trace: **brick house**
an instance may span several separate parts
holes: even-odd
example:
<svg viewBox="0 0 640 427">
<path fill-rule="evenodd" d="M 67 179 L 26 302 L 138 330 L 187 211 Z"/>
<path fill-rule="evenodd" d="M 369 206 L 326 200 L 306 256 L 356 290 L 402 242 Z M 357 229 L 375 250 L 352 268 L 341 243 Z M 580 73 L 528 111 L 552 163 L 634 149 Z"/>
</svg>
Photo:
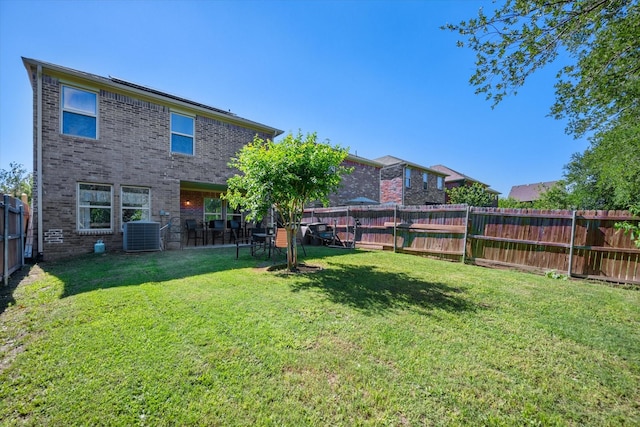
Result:
<svg viewBox="0 0 640 427">
<path fill-rule="evenodd" d="M 34 128 L 34 253 L 51 259 L 91 252 L 97 239 L 104 242 L 109 251 L 123 248 L 123 223 L 135 220 L 147 220 L 166 224 L 172 218 L 178 218 L 181 225 L 190 218 L 198 220 L 239 218 L 239 213 L 228 210 L 219 195 L 226 189 L 226 182 L 235 172 L 226 165 L 230 158 L 256 135 L 272 139 L 283 132 L 278 129 L 243 118 L 229 112 L 118 79 L 99 76 L 32 59 L 22 58 L 33 89 Z"/>
<path fill-rule="evenodd" d="M 436 205 L 445 203 L 445 188 L 444 183 L 446 174 L 442 172 L 388 155 L 374 160 L 383 165 L 380 174 L 380 203 L 395 203 L 405 205 Z"/>
<path fill-rule="evenodd" d="M 343 163 L 343 166 L 353 168 L 352 173 L 343 177 L 339 191 L 329 195 L 330 206 L 343 206 L 349 204 L 350 200 L 362 197 L 378 202 L 380 199 L 380 172 L 383 166 L 381 163 L 355 155 L 349 154 Z"/>
<path fill-rule="evenodd" d="M 494 202 L 492 206 L 497 207 L 498 203 L 499 192 L 489 187 L 489 185 L 463 174 L 448 167 L 443 165 L 434 165 L 429 168 L 447 174 L 445 181 L 445 185 L 446 189 L 450 189 L 462 186 L 472 186 L 477 183 L 485 188 L 487 192 L 491 193 L 494 197 Z M 448 193 L 446 196 L 446 203 L 450 202 Z"/>
</svg>

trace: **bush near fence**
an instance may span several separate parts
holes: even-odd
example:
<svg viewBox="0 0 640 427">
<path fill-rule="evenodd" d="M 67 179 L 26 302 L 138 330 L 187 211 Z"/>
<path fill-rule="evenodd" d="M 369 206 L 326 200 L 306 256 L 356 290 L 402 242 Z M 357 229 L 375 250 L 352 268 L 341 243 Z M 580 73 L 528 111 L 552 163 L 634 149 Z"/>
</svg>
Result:
<svg viewBox="0 0 640 427">
<path fill-rule="evenodd" d="M 627 211 L 581 211 L 489 208 L 460 205 L 422 206 L 375 205 L 309 209 L 305 211 L 303 222 L 322 222 L 334 227 L 341 241 L 355 241 L 357 247 L 379 249 L 423 255 L 493 267 L 509 267 L 544 272 L 553 271 L 573 277 L 598 279 L 623 283 L 640 284 L 640 249 L 636 248 L 629 236 L 614 227 L 618 221 L 640 221 Z M 360 224 L 355 228 L 356 218 Z"/>
</svg>

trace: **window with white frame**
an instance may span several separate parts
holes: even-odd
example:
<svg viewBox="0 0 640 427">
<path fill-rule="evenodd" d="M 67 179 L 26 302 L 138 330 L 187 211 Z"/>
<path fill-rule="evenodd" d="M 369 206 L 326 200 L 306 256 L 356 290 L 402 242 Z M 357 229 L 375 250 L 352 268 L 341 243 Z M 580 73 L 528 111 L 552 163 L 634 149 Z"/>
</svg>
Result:
<svg viewBox="0 0 640 427">
<path fill-rule="evenodd" d="M 62 121 L 61 128 L 63 134 L 95 139 L 97 139 L 98 134 L 97 107 L 97 93 L 68 86 L 62 86 L 62 100 L 61 104 L 62 110 Z"/>
<path fill-rule="evenodd" d="M 426 190 L 428 189 L 428 181 L 429 175 L 427 172 L 423 172 L 422 176 L 423 184 L 423 189 Z"/>
<path fill-rule="evenodd" d="M 214 198 L 204 197 L 204 218 L 205 224 L 212 220 L 223 220 L 223 203 L 222 199 L 218 198 Z"/>
<path fill-rule="evenodd" d="M 193 117 L 171 112 L 171 152 L 192 155 L 194 154 L 194 117 Z"/>
<path fill-rule="evenodd" d="M 408 167 L 406 167 L 405 170 L 405 186 L 406 188 L 410 188 L 411 186 L 411 169 Z"/>
<path fill-rule="evenodd" d="M 437 179 L 437 189 L 439 190 L 443 190 L 444 186 L 444 177 L 440 176 L 438 176 Z"/>
<path fill-rule="evenodd" d="M 112 219 L 113 189 L 112 185 L 82 183 L 78 183 L 78 222 L 77 227 L 79 231 L 108 231 L 112 229 Z"/>
<path fill-rule="evenodd" d="M 121 186 L 121 224 L 133 221 L 149 221 L 151 217 L 150 190 L 149 188 L 139 187 Z"/>
</svg>

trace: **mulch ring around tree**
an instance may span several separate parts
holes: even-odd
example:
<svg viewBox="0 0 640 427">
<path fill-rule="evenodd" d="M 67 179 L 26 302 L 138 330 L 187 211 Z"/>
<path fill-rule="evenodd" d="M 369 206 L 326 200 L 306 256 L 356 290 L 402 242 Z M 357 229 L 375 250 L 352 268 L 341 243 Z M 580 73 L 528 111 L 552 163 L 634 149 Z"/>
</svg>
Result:
<svg viewBox="0 0 640 427">
<path fill-rule="evenodd" d="M 292 271 L 287 270 L 287 264 L 285 263 L 283 264 L 278 264 L 267 267 L 267 271 L 272 272 L 276 272 L 282 274 L 299 274 L 314 273 L 322 270 L 322 267 L 318 266 L 310 265 L 302 263 L 299 263 L 296 269 Z"/>
</svg>

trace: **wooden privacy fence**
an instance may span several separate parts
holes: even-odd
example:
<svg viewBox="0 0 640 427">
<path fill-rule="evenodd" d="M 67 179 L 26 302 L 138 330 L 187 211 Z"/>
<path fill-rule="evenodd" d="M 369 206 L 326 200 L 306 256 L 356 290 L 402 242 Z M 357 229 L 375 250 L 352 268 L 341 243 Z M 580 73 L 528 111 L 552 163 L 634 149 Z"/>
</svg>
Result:
<svg viewBox="0 0 640 427">
<path fill-rule="evenodd" d="M 332 226 L 342 241 L 355 241 L 357 246 L 393 250 L 399 252 L 419 254 L 489 266 L 501 266 L 544 271 L 554 271 L 574 277 L 598 279 L 626 283 L 640 284 L 640 251 L 626 234 L 615 228 L 615 222 L 640 220 L 626 211 L 589 211 L 510 209 L 471 207 L 462 205 L 420 206 L 382 206 L 357 206 L 311 209 L 305 211 L 303 222 L 322 222 Z"/>
<path fill-rule="evenodd" d="M 0 204 L 0 272 L 4 285 L 8 285 L 9 275 L 24 265 L 25 213 L 28 213 L 28 205 L 24 205 L 21 200 L 4 195 Z"/>
</svg>

